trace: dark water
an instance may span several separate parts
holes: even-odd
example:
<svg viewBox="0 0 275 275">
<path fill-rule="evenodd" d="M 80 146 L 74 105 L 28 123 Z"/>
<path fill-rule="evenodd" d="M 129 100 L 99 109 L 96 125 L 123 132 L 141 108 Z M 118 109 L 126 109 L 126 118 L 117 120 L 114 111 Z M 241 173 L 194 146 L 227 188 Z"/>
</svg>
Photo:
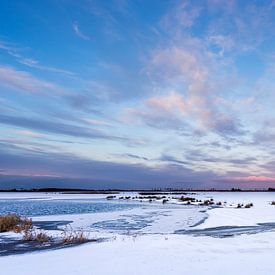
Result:
<svg viewBox="0 0 275 275">
<path fill-rule="evenodd" d="M 110 202 L 105 200 L 99 199 L 88 200 L 84 200 L 0 200 L 0 215 L 14 213 L 25 216 L 35 216 L 50 215 L 73 214 L 90 213 L 107 212 L 121 210 L 125 210 L 143 206 L 138 203 L 112 201 Z"/>
<path fill-rule="evenodd" d="M 224 226 L 207 228 L 203 229 L 182 230 L 178 230 L 174 232 L 177 234 L 191 235 L 198 236 L 206 236 L 220 238 L 233 237 L 238 235 L 247 234 L 255 234 L 265 232 L 274 231 L 275 229 L 275 223 L 258 223 L 257 225 L 253 226 Z"/>
</svg>

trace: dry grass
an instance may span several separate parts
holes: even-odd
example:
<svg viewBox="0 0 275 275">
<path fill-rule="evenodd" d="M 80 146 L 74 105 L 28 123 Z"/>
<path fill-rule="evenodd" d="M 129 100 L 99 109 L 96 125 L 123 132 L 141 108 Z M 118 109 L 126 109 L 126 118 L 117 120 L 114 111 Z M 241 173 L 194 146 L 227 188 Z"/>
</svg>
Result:
<svg viewBox="0 0 275 275">
<path fill-rule="evenodd" d="M 13 231 L 17 233 L 19 233 L 23 231 L 29 231 L 32 227 L 32 220 L 24 217 L 20 217 L 19 215 L 14 214 L 10 214 L 8 215 L 0 216 L 0 232 L 4 232 Z"/>
<path fill-rule="evenodd" d="M 34 229 L 33 226 L 32 220 L 15 214 L 9 214 L 11 215 L 0 216 L 0 232 L 4 232 L 13 231 L 17 233 L 23 233 L 23 241 L 30 241 L 37 242 L 42 244 L 53 243 L 57 242 L 63 244 L 80 244 L 89 241 L 88 234 L 82 230 L 74 231 L 70 225 L 70 227 L 66 227 L 63 231 L 61 240 L 54 240 L 54 238 L 45 231 L 41 230 Z"/>
<path fill-rule="evenodd" d="M 89 239 L 87 233 L 86 234 L 83 230 L 75 231 L 71 229 L 73 228 L 69 227 L 67 227 L 63 230 L 62 237 L 62 242 L 65 244 L 75 244 L 84 243 L 88 241 Z"/>
<path fill-rule="evenodd" d="M 50 236 L 46 233 L 42 231 L 29 230 L 24 232 L 23 240 L 28 241 L 33 241 L 41 243 L 48 243 L 52 241 L 52 237 Z"/>
</svg>

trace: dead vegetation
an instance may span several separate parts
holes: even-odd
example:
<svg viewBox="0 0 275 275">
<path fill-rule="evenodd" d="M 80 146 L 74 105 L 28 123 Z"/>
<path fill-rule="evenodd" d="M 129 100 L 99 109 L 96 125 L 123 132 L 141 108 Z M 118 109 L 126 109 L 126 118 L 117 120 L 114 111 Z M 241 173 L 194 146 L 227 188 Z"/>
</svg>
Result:
<svg viewBox="0 0 275 275">
<path fill-rule="evenodd" d="M 200 205 L 207 206 L 214 205 L 215 203 L 213 199 L 208 199 L 204 200 L 201 204 L 200 202 Z"/>
<path fill-rule="evenodd" d="M 243 203 L 238 203 L 236 208 L 240 208 L 238 209 L 243 208 L 250 208 L 254 206 L 253 203 L 248 203 L 244 205 Z"/>
<path fill-rule="evenodd" d="M 20 217 L 19 215 L 13 214 L 7 214 L 9 215 L 0 216 L 0 232 L 4 232 L 13 231 L 17 233 L 19 233 L 23 231 L 29 231 L 32 227 L 32 220 L 25 217 Z"/>
<path fill-rule="evenodd" d="M 33 226 L 32 220 L 25 217 L 21 217 L 15 214 L 10 214 L 8 215 L 0 216 L 0 232 L 7 232 L 12 231 L 16 233 L 22 233 L 22 238 L 24 241 L 40 243 L 41 244 L 60 244 L 64 245 L 79 244 L 84 243 L 89 241 L 89 237 L 87 233 L 82 230 L 83 229 L 77 231 L 73 230 L 71 226 L 64 228 L 61 235 L 54 237 L 46 231 L 35 228 Z"/>
<path fill-rule="evenodd" d="M 62 242 L 65 244 L 75 244 L 84 243 L 88 241 L 89 240 L 88 235 L 88 234 L 83 231 L 83 229 L 76 231 L 73 230 L 72 227 L 67 227 L 63 230 L 62 235 Z"/>
<path fill-rule="evenodd" d="M 195 198 L 191 197 L 185 197 L 183 196 L 179 198 L 180 201 L 185 202 L 191 202 L 189 203 L 193 202 L 196 202 L 197 200 Z"/>
<path fill-rule="evenodd" d="M 32 241 L 42 243 L 50 243 L 53 239 L 52 237 L 45 232 L 44 231 L 28 230 L 30 231 L 25 231 L 23 236 L 23 240 L 28 241 Z"/>
</svg>

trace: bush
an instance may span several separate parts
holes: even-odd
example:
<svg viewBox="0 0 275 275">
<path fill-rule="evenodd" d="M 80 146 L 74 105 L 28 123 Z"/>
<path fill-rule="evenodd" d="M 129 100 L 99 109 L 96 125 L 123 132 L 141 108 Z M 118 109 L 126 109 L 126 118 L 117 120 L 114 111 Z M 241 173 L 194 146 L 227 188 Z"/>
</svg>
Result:
<svg viewBox="0 0 275 275">
<path fill-rule="evenodd" d="M 192 197 L 186 197 L 182 196 L 183 197 L 179 198 L 180 201 L 187 202 L 185 201 L 190 202 L 196 202 L 196 199 Z"/>
<path fill-rule="evenodd" d="M 109 200 L 117 198 L 115 197 L 117 196 L 109 195 L 111 196 L 107 196 L 106 199 Z"/>
<path fill-rule="evenodd" d="M 239 203 L 238 202 L 237 208 L 242 208 L 243 205 Z"/>
<path fill-rule="evenodd" d="M 0 216 L 0 232 L 4 232 L 13 231 L 17 233 L 19 233 L 23 231 L 27 231 L 31 229 L 32 227 L 32 220 L 27 218 L 23 218 L 18 215 L 14 214 L 8 214 L 10 215 Z"/>
<path fill-rule="evenodd" d="M 15 227 L 16 226 L 18 225 L 20 221 L 20 217 L 12 214 L 12 215 L 1 216 L 0 219 L 0 232 L 2 232 L 13 231 Z"/>
<path fill-rule="evenodd" d="M 273 201 L 272 200 L 271 205 L 275 205 L 275 201 Z"/>
<path fill-rule="evenodd" d="M 205 205 L 206 206 L 215 204 L 214 203 L 214 201 L 212 200 L 204 200 L 204 202 L 200 205 Z"/>
<path fill-rule="evenodd" d="M 244 206 L 245 208 L 249 208 L 253 207 L 253 203 L 249 203 Z"/>
</svg>

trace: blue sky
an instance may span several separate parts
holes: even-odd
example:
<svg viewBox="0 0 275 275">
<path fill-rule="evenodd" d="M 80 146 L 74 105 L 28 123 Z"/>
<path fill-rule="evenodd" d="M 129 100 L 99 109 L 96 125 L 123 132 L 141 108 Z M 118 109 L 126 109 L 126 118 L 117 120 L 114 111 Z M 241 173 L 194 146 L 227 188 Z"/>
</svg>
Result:
<svg viewBox="0 0 275 275">
<path fill-rule="evenodd" d="M 110 0 L 106 1 L 70 0 L 26 1 L 2 1 L 0 13 L 0 183 L 2 188 L 60 187 L 97 188 L 159 188 L 163 187 L 186 188 L 264 188 L 275 185 L 275 110 L 275 1 L 262 1 L 206 0 L 198 1 Z"/>
</svg>

